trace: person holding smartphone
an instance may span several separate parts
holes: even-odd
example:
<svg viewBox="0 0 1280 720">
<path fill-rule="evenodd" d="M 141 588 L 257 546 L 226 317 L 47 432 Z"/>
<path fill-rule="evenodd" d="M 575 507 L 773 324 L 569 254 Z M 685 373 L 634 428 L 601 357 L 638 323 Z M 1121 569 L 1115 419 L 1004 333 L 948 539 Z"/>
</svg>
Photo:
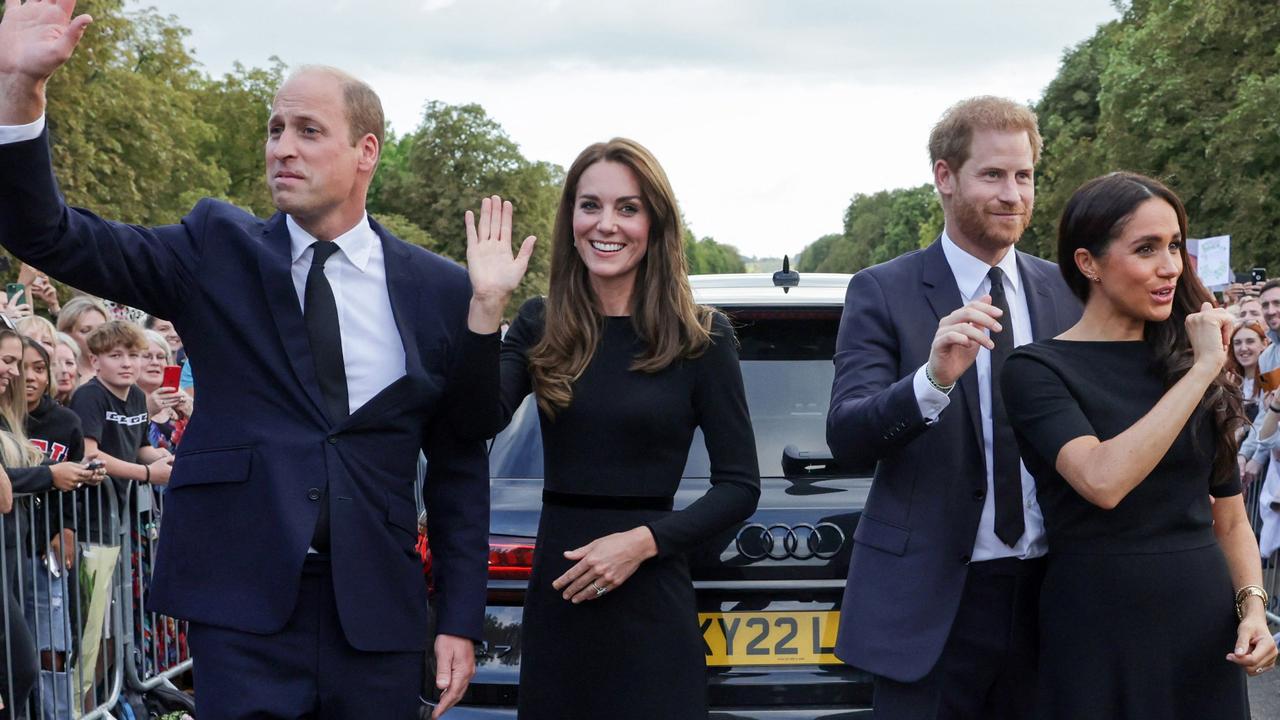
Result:
<svg viewBox="0 0 1280 720">
<path fill-rule="evenodd" d="M 171 364 L 172 357 L 167 339 L 155 330 L 144 330 L 148 345 L 141 355 L 141 368 L 136 384 L 147 396 L 147 404 L 150 417 L 148 438 L 152 446 L 175 451 L 191 415 L 194 403 L 192 396 L 179 389 L 180 367 Z"/>
<path fill-rule="evenodd" d="M 3 299 L 3 304 L 0 308 L 0 313 L 4 314 L 12 322 L 16 322 L 33 314 L 33 310 L 28 298 L 25 286 L 19 283 L 8 283 L 5 287 L 5 293 Z"/>
<path fill-rule="evenodd" d="M 0 21 L 0 242 L 13 254 L 72 286 L 173 321 L 201 378 L 201 419 L 186 430 L 165 498 L 166 519 L 147 602 L 150 610 L 190 621 L 189 645 L 199 664 L 196 680 L 201 720 L 267 716 L 363 717 L 417 719 L 430 627 L 434 627 L 435 685 L 445 691 L 437 716 L 463 696 L 475 669 L 474 641 L 483 635 L 488 552 L 489 486 L 483 431 L 470 409 L 496 382 L 474 358 L 497 350 L 499 327 L 471 323 L 471 307 L 504 304 L 516 285 L 475 283 L 459 264 L 396 238 L 368 215 L 366 203 L 386 134 L 382 102 L 368 84 L 334 67 L 297 68 L 276 90 L 264 135 L 264 171 L 277 213 L 265 220 L 216 198 L 200 198 L 182 223 L 148 227 L 117 222 L 65 204 L 53 169 L 45 114 L 47 81 L 71 56 L 93 19 L 60 2 L 9 2 Z M 412 551 L 418 536 L 414 488 L 419 453 L 429 459 L 422 497 L 430 514 L 435 590 L 430 598 Z M 93 422 L 126 393 L 95 390 Z M 108 469 L 145 478 L 125 457 Z"/>
</svg>

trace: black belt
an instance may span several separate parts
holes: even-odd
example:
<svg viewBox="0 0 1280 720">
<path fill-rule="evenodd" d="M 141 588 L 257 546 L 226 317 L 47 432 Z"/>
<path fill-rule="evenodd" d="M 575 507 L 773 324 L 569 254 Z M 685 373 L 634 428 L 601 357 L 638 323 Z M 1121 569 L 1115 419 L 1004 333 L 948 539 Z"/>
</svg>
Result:
<svg viewBox="0 0 1280 720">
<path fill-rule="evenodd" d="M 1015 576 L 1025 576 L 1042 571 L 1045 565 L 1045 558 L 1042 556 L 1037 558 L 1023 559 L 1012 557 L 1001 558 L 990 560 L 973 562 L 969 564 L 970 571 L 984 575 Z"/>
<path fill-rule="evenodd" d="M 673 499 L 669 497 L 637 496 L 620 496 L 566 493 L 543 489 L 542 500 L 546 504 L 577 508 L 620 510 L 651 510 L 670 511 L 673 507 Z"/>
</svg>

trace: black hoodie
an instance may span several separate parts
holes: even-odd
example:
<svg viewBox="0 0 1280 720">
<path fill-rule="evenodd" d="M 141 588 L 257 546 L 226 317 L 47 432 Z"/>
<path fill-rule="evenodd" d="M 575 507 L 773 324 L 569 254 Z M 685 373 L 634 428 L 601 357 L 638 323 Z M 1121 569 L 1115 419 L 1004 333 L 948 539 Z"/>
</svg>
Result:
<svg viewBox="0 0 1280 720">
<path fill-rule="evenodd" d="M 59 405 L 47 395 L 42 397 L 36 408 L 28 414 L 26 428 L 29 439 L 44 455 L 49 465 L 67 461 L 81 461 L 84 453 L 84 439 L 79 416 L 72 411 Z M 48 524 L 52 524 L 60 510 L 63 517 L 63 526 L 75 530 L 75 514 L 71 494 L 58 492 L 52 488 L 52 477 L 46 466 L 42 466 L 43 475 L 33 473 L 32 481 L 42 482 L 43 487 L 19 488 L 19 479 L 15 474 L 23 471 L 9 470 L 16 492 L 34 492 L 41 493 L 34 498 L 33 506 L 37 537 L 51 537 L 55 532 L 53 528 L 46 529 L 45 512 L 49 513 Z M 44 507 L 46 499 L 49 503 L 47 512 Z"/>
</svg>

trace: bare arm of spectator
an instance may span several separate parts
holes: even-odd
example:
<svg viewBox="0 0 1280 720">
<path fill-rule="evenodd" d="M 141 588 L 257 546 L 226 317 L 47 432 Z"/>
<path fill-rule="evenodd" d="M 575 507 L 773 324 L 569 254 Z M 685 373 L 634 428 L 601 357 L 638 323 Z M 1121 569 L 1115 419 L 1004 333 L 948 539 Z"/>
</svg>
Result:
<svg viewBox="0 0 1280 720">
<path fill-rule="evenodd" d="M 132 462 L 121 459 L 99 450 L 98 441 L 94 438 L 85 437 L 85 456 L 95 456 L 104 463 L 107 475 L 117 478 L 163 485 L 167 484 L 171 468 L 171 456 L 160 450 L 148 447 L 139 449 L 137 458 L 138 462 Z"/>
<path fill-rule="evenodd" d="M 1278 438 L 1276 432 L 1280 422 L 1280 389 L 1267 394 L 1264 398 L 1261 410 L 1263 420 L 1258 424 L 1257 441 L 1259 445 L 1268 450 L 1276 448 Z"/>
</svg>

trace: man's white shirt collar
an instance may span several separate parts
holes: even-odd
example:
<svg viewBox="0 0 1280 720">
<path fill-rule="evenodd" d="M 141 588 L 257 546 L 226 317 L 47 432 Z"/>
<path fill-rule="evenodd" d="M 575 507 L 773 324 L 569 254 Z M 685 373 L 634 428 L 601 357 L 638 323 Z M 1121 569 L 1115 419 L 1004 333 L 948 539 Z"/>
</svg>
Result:
<svg viewBox="0 0 1280 720">
<path fill-rule="evenodd" d="M 987 276 L 991 266 L 962 249 L 952 240 L 944 229 L 941 235 L 941 241 L 945 257 L 952 271 L 958 286 L 966 302 L 980 295 L 979 291 L 989 286 L 983 284 L 989 280 Z M 1011 247 L 1002 259 L 997 265 L 1004 273 L 1007 281 L 1006 290 L 1018 294 L 1020 285 L 1015 249 Z"/>
<path fill-rule="evenodd" d="M 366 212 L 355 226 L 332 241 L 338 245 L 341 252 L 356 269 L 365 272 L 373 245 L 380 240 L 370 225 Z M 292 263 L 297 263 L 305 251 L 318 240 L 300 226 L 291 216 L 286 215 L 286 222 L 291 238 Z"/>
</svg>

